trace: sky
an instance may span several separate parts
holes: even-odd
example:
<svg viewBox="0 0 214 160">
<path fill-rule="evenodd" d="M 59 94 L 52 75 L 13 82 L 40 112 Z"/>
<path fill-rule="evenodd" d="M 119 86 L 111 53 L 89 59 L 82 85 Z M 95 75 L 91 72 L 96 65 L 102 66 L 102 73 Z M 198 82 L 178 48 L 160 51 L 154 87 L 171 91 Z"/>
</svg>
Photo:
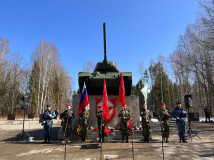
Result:
<svg viewBox="0 0 214 160">
<path fill-rule="evenodd" d="M 19 52 L 23 57 L 27 63 L 32 64 L 31 60 L 31 56 L 41 39 L 53 42 L 59 50 L 61 61 L 67 70 L 69 74 L 75 81 L 75 89 L 78 90 L 78 72 L 83 71 L 83 65 L 91 60 L 95 65 L 99 61 L 103 60 L 103 27 L 102 22 L 106 23 L 107 60 L 116 62 L 121 72 L 133 72 L 133 84 L 135 85 L 139 79 L 138 70 L 139 63 L 142 61 L 145 68 L 148 68 L 151 60 L 157 61 L 160 54 L 167 58 L 175 49 L 179 36 L 184 34 L 186 26 L 195 22 L 197 15 L 197 10 L 199 6 L 197 0 L 0 0 L 0 37 L 9 40 L 9 48 L 12 53 Z"/>
</svg>

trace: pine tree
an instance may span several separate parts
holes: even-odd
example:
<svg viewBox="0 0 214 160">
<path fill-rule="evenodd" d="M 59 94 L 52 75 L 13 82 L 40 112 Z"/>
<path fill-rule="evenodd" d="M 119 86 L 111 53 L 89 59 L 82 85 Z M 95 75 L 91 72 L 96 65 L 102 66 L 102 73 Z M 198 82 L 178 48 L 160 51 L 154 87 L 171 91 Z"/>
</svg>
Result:
<svg viewBox="0 0 214 160">
<path fill-rule="evenodd" d="M 153 101 L 154 105 L 158 108 L 160 108 L 162 102 L 166 103 L 167 110 L 168 109 L 172 108 L 170 107 L 169 106 L 169 80 L 168 76 L 164 71 L 162 64 L 159 62 L 153 65 L 155 66 L 150 65 L 150 71 L 154 82 L 152 86 L 151 94 Z"/>
</svg>

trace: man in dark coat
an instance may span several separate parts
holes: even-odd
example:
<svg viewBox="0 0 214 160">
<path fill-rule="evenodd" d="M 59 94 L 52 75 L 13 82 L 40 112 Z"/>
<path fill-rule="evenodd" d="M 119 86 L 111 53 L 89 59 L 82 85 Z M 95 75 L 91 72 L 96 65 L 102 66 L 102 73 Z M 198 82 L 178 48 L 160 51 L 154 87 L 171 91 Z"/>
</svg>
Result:
<svg viewBox="0 0 214 160">
<path fill-rule="evenodd" d="M 209 122 L 210 122 L 210 111 L 207 105 L 204 109 L 205 114 L 206 118 L 206 123 L 208 118 Z"/>
<path fill-rule="evenodd" d="M 173 110 L 172 115 L 172 117 L 176 119 L 176 123 L 178 128 L 178 134 L 180 138 L 180 144 L 183 140 L 184 143 L 188 143 L 187 142 L 185 139 L 185 132 L 186 124 L 187 112 L 183 109 L 181 107 L 181 103 L 179 102 L 177 102 L 177 107 Z"/>
<path fill-rule="evenodd" d="M 53 120 L 51 119 L 54 119 L 56 115 L 55 116 L 55 112 L 51 110 L 51 106 L 52 108 L 51 104 L 48 104 L 47 107 L 47 109 L 44 113 L 42 117 L 42 125 L 44 126 L 45 132 L 45 139 L 44 143 L 48 143 L 50 142 L 51 132 L 52 127 L 53 123 Z"/>
</svg>

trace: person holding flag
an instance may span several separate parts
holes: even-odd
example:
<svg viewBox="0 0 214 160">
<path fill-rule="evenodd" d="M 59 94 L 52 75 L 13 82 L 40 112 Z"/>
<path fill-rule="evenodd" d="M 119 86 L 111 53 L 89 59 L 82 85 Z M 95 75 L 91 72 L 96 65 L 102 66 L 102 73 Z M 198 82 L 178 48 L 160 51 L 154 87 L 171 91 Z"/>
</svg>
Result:
<svg viewBox="0 0 214 160">
<path fill-rule="evenodd" d="M 127 108 L 127 106 L 125 102 L 125 90 L 123 77 L 123 73 L 121 72 L 120 88 L 119 91 L 119 99 L 118 97 L 119 102 L 123 108 L 119 113 L 118 116 L 121 117 L 121 130 L 122 138 L 122 142 L 123 144 L 126 136 L 126 141 L 128 144 L 128 136 L 129 136 L 131 132 L 130 133 L 130 128 L 129 124 L 131 117 L 130 112 Z"/>
<path fill-rule="evenodd" d="M 78 122 L 79 130 L 80 128 L 79 134 L 81 138 L 81 142 L 83 143 L 85 142 L 85 138 L 87 134 L 88 126 L 87 121 L 89 117 L 89 112 L 88 112 L 90 107 L 89 105 L 89 101 L 86 87 L 85 82 L 84 84 L 81 96 L 79 105 L 78 116 L 80 116 Z"/>
<path fill-rule="evenodd" d="M 103 93 L 103 102 L 101 108 L 98 108 L 97 116 L 98 122 L 99 138 L 99 142 L 102 142 L 100 143 L 104 142 L 104 136 L 106 124 L 108 123 L 110 119 L 110 115 L 109 111 L 108 102 L 107 91 L 105 79 L 104 78 Z"/>
</svg>

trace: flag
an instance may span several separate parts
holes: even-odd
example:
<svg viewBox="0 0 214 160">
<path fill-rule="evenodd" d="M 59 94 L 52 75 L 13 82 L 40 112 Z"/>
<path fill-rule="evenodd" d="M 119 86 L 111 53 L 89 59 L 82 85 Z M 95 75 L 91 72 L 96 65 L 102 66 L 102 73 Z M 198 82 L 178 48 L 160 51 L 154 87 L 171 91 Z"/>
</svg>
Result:
<svg viewBox="0 0 214 160">
<path fill-rule="evenodd" d="M 84 111 L 88 111 L 90 107 L 89 105 L 89 101 L 86 87 L 85 83 L 84 81 L 84 86 L 83 87 L 81 96 L 79 106 L 78 115 L 80 116 Z"/>
<path fill-rule="evenodd" d="M 107 92 L 105 80 L 104 78 L 103 94 L 103 102 L 102 106 L 103 112 L 103 118 L 105 122 L 108 122 L 109 120 L 110 115 L 109 112 L 108 101 Z"/>
<path fill-rule="evenodd" d="M 109 113 L 110 117 L 109 115 L 109 120 L 104 122 L 107 124 L 109 122 L 115 117 L 116 113 L 116 107 L 117 97 L 115 97 L 110 99 L 109 99 L 108 103 Z M 96 109 L 95 110 L 97 115 L 97 112 L 98 108 L 102 108 L 103 104 L 103 99 L 101 98 L 95 97 L 95 102 L 96 100 L 95 104 L 96 108 L 95 106 Z"/>
<path fill-rule="evenodd" d="M 141 90 L 141 91 L 144 96 L 144 99 L 146 105 L 147 103 L 147 97 L 148 89 L 147 85 L 142 89 Z"/>
<path fill-rule="evenodd" d="M 124 97 L 125 93 L 125 90 L 123 76 L 122 71 L 121 73 L 120 85 L 119 92 L 119 98 L 118 99 L 121 105 L 121 106 L 125 106 L 126 105 L 125 100 L 125 95 Z"/>
</svg>

